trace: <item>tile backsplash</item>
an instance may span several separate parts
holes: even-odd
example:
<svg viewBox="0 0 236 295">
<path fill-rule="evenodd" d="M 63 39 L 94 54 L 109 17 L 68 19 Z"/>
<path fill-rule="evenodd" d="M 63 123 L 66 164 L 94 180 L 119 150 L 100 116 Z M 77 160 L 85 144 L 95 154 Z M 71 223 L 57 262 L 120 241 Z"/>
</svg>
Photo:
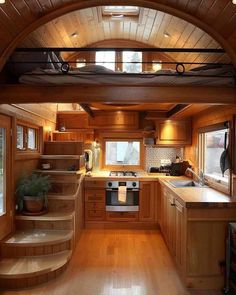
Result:
<svg viewBox="0 0 236 295">
<path fill-rule="evenodd" d="M 161 164 L 161 159 L 170 159 L 172 163 L 174 160 L 175 162 L 176 156 L 180 156 L 178 157 L 183 158 L 183 148 L 159 148 L 150 146 L 146 146 L 146 171 L 148 171 L 150 167 L 159 167 Z"/>
</svg>

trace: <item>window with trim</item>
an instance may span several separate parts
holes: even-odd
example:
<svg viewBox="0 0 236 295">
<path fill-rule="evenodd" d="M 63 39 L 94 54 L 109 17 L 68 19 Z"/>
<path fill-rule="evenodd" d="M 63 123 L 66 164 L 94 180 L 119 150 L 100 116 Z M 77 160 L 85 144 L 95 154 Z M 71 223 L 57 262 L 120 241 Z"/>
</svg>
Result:
<svg viewBox="0 0 236 295">
<path fill-rule="evenodd" d="M 35 127 L 25 125 L 17 124 L 16 131 L 16 146 L 18 151 L 37 151 L 39 147 L 38 140 L 38 133 L 39 129 Z"/>
<path fill-rule="evenodd" d="M 142 150 L 141 144 L 141 140 L 137 139 L 130 140 L 126 139 L 110 139 L 104 141 L 104 148 L 105 152 L 104 161 L 104 165 L 108 168 L 113 166 L 115 168 L 124 168 L 124 167 L 128 169 L 132 167 L 133 168 L 140 168 L 142 164 L 141 158 Z"/>
<path fill-rule="evenodd" d="M 142 52 L 130 51 L 123 51 L 122 53 L 123 67 L 123 71 L 129 73 L 138 73 L 142 72 Z"/>
<path fill-rule="evenodd" d="M 115 71 L 116 51 L 97 51 L 95 57 L 96 65 L 101 65 L 105 67 L 114 71 Z"/>
<path fill-rule="evenodd" d="M 199 167 L 204 173 L 207 182 L 215 187 L 220 186 L 227 190 L 229 187 L 230 172 L 229 167 L 229 132 L 228 123 L 223 123 L 221 124 L 213 125 L 199 131 Z"/>
<path fill-rule="evenodd" d="M 101 65 L 105 67 L 114 71 L 121 71 L 129 73 L 138 73 L 142 72 L 143 69 L 142 64 L 142 52 L 130 51 L 117 52 L 113 51 L 97 51 L 95 55 L 95 59 L 96 65 Z"/>
</svg>

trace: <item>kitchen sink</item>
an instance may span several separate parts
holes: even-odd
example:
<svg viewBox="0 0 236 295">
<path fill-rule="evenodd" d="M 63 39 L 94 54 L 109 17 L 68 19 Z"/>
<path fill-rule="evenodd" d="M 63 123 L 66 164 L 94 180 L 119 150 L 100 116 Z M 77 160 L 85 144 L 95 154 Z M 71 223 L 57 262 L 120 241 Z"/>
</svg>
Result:
<svg viewBox="0 0 236 295">
<path fill-rule="evenodd" d="M 166 182 L 170 183 L 173 186 L 178 188 L 185 187 L 206 187 L 205 185 L 203 186 L 197 182 L 190 180 L 170 180 Z"/>
</svg>

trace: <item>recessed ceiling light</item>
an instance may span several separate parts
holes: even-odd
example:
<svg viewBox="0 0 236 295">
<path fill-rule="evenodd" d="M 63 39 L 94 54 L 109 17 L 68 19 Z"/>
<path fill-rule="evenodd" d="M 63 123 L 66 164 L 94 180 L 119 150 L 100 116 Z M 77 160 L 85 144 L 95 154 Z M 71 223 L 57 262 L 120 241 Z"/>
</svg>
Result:
<svg viewBox="0 0 236 295">
<path fill-rule="evenodd" d="M 236 0 L 232 0 L 232 3 L 235 4 L 236 4 Z"/>
<path fill-rule="evenodd" d="M 0 0 L 0 4 L 4 4 L 5 2 L 5 0 Z"/>
<path fill-rule="evenodd" d="M 170 36 L 170 34 L 166 32 L 163 33 L 165 34 L 163 34 L 165 38 L 169 38 Z"/>
<path fill-rule="evenodd" d="M 69 36 L 74 38 L 78 36 L 78 34 L 79 33 L 75 32 L 71 34 L 71 35 Z"/>
</svg>

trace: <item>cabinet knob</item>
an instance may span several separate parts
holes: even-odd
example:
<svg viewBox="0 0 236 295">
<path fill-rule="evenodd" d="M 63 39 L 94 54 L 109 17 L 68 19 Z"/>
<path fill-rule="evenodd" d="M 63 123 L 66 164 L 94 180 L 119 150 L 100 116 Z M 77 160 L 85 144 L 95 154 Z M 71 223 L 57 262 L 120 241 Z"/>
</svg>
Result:
<svg viewBox="0 0 236 295">
<path fill-rule="evenodd" d="M 171 203 L 171 206 L 175 206 L 175 203 Z"/>
</svg>

